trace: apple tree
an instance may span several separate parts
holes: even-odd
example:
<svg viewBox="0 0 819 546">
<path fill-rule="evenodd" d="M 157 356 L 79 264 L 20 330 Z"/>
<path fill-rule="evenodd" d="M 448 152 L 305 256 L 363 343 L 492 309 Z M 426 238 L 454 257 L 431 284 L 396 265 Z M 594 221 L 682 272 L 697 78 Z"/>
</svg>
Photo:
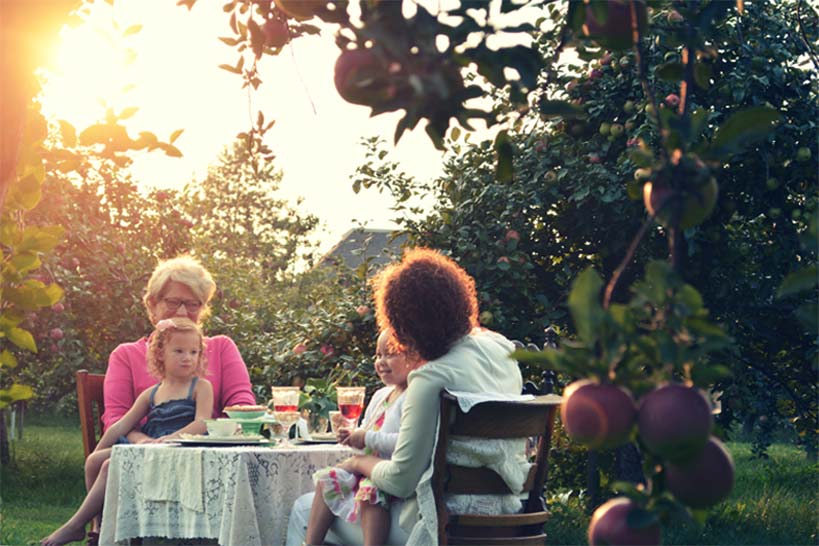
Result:
<svg viewBox="0 0 819 546">
<path fill-rule="evenodd" d="M 555 52 L 544 61 L 533 45 L 489 48 L 486 39 L 497 31 L 495 15 L 523 11 L 524 5 L 510 1 L 439 9 L 434 14 L 419 4 L 405 12 L 398 2 L 359 3 L 359 20 L 350 19 L 347 2 L 228 2 L 225 11 L 242 10 L 250 17 L 318 18 L 337 25 L 341 53 L 336 65 L 335 85 L 347 101 L 370 106 L 374 113 L 403 109 L 406 115 L 397 123 L 396 137 L 426 118 L 428 135 L 440 147 L 453 117 L 468 130 L 473 119 L 506 124 L 491 145 L 480 147 L 497 154 L 492 171 L 466 167 L 479 196 L 492 200 L 494 186 L 508 184 L 497 196 L 505 198 L 518 190 L 519 173 L 514 168 L 513 122 L 532 109 L 556 122 L 554 129 L 581 140 L 565 163 L 585 161 L 574 197 L 579 200 L 592 196 L 604 203 L 617 202 L 623 193 L 642 200 L 648 215 L 625 248 L 619 261 L 611 252 L 606 282 L 590 267 L 574 277 L 566 302 L 577 338 L 556 349 L 515 355 L 534 365 L 548 365 L 574 377 L 591 377 L 591 383 L 567 392 L 563 425 L 586 445 L 613 447 L 636 437 L 644 453 L 645 485 L 617 484 L 624 497 L 598 509 L 589 530 L 590 543 L 657 543 L 660 539 L 660 519 L 676 512 L 694 514 L 728 496 L 732 485 L 730 456 L 712 434 L 711 407 L 701 391 L 726 377 L 729 368 L 716 364 L 731 357 L 731 339 L 711 318 L 688 266 L 702 224 L 712 218 L 731 161 L 741 161 L 749 146 L 776 146 L 771 136 L 775 124 L 794 125 L 790 106 L 802 102 L 793 96 L 781 105 L 754 103 L 749 109 L 731 87 L 731 101 L 711 102 L 705 90 L 728 82 L 732 63 L 744 63 L 757 45 L 743 34 L 764 18 L 740 2 L 645 2 L 638 0 L 549 4 L 545 11 L 559 26 L 543 39 Z M 565 90 L 576 95 L 570 104 L 562 94 L 536 91 L 559 80 L 558 54 L 573 45 L 581 58 L 593 62 L 584 81 Z M 644 261 L 644 276 L 620 288 L 645 236 L 665 238 L 668 262 Z M 616 119 L 600 119 L 613 105 L 599 95 L 607 70 L 635 71 L 620 83 L 630 93 Z M 477 84 L 467 83 L 460 68 L 472 68 L 489 86 L 503 89 L 507 107 L 491 111 L 466 107 L 467 102 L 483 93 Z M 580 407 L 598 407 L 597 415 L 625 415 L 621 430 L 608 429 L 606 420 L 580 419 L 590 430 L 572 432 L 574 396 L 588 398 Z M 493 238 L 481 237 L 478 225 L 451 225 L 469 240 L 459 249 L 480 264 L 480 254 Z M 577 261 L 600 267 L 605 250 L 596 252 L 583 239 L 553 261 L 556 266 L 572 253 Z M 560 217 L 556 207 L 541 209 L 537 232 L 564 243 L 570 230 L 556 231 L 551 216 Z M 593 218 L 599 207 L 583 211 L 608 239 L 599 248 L 608 249 L 612 239 L 628 240 L 621 232 Z M 576 183 L 572 170 L 557 166 L 536 179 Z M 650 422 L 655 413 L 680 424 L 676 433 L 663 435 Z M 504 241 L 515 251 L 522 231 L 511 225 L 502 227 Z M 792 62 L 778 68 L 785 79 L 793 76 L 801 61 L 791 54 Z M 802 56 L 815 58 L 800 18 Z M 759 50 L 760 59 L 773 57 L 783 52 L 770 45 Z M 499 272 L 513 268 L 506 254 L 494 261 Z M 528 23 L 506 29 L 512 32 L 531 32 L 541 25 Z M 512 206 L 509 215 L 526 216 L 529 210 Z M 799 162 L 811 162 L 810 149 L 799 153 Z M 709 485 L 690 494 L 685 484 Z M 808 141 L 796 140 L 802 149 L 815 141 L 814 134 Z M 784 44 L 794 44 L 793 24 Z M 254 33 L 249 19 L 247 38 L 252 44 Z M 804 126 L 781 138 L 804 134 Z M 778 228 L 798 233 L 798 224 Z M 813 211 L 810 199 L 797 205 Z M 616 160 L 614 174 L 603 165 Z M 735 57 L 728 50 L 740 43 Z M 613 399 L 608 392 L 627 392 Z M 718 472 L 728 480 L 711 479 Z M 809 75 L 804 86 L 814 86 Z M 626 132 L 638 131 L 626 141 Z"/>
</svg>

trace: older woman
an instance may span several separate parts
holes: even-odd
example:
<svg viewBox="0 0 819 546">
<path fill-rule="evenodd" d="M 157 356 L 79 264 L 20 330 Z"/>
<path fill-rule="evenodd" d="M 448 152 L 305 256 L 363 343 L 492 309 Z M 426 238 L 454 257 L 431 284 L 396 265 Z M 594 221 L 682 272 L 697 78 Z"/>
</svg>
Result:
<svg viewBox="0 0 819 546">
<path fill-rule="evenodd" d="M 397 445 L 390 460 L 364 455 L 355 456 L 341 464 L 346 470 L 369 477 L 380 490 L 403 499 L 417 493 L 417 498 L 393 509 L 389 543 L 430 544 L 437 542 L 434 500 L 429 482 L 431 464 L 440 410 L 439 397 L 442 389 L 479 393 L 521 394 L 522 378 L 516 362 L 508 357 L 514 345 L 500 334 L 477 328 L 478 308 L 474 280 L 452 260 L 431 249 L 415 249 L 407 252 L 402 261 L 389 267 L 374 280 L 375 298 L 379 325 L 382 329 L 391 328 L 399 342 L 429 362 L 409 374 Z M 522 482 L 526 472 L 519 441 L 515 452 L 509 451 L 510 444 L 472 445 L 460 446 L 466 460 L 491 450 L 502 467 L 494 468 L 508 482 Z M 500 500 L 470 496 L 452 500 L 455 511 L 493 513 L 519 511 L 520 503 L 513 494 Z M 295 502 L 288 530 L 288 544 L 300 544 L 306 537 L 312 497 L 306 495 Z M 345 544 L 361 544 L 360 527 L 336 520 L 329 536 L 330 541 Z M 403 512 L 400 517 L 403 528 L 398 525 L 398 507 Z"/>
<path fill-rule="evenodd" d="M 155 324 L 160 320 L 173 317 L 187 317 L 197 324 L 206 317 L 209 310 L 208 305 L 217 288 L 209 272 L 196 260 L 188 255 L 159 262 L 148 282 L 143 300 L 151 323 Z M 157 383 L 157 379 L 149 373 L 146 358 L 148 339 L 144 338 L 136 341 L 119 345 L 110 356 L 104 384 L 104 399 L 105 409 L 103 421 L 106 428 L 122 417 L 133 404 L 139 394 Z M 226 406 L 238 404 L 255 404 L 247 369 L 235 344 L 229 337 L 221 336 L 206 338 L 207 378 L 213 385 L 214 397 L 214 416 L 218 416 Z M 129 442 L 136 443 L 150 438 L 137 429 L 127 435 Z"/>
</svg>

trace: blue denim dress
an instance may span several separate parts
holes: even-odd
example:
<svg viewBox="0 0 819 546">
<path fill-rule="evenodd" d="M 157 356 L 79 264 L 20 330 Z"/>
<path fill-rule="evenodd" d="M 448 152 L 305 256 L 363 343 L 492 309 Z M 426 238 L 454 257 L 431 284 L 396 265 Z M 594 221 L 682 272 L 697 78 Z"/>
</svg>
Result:
<svg viewBox="0 0 819 546">
<path fill-rule="evenodd" d="M 194 377 L 190 386 L 187 398 L 170 400 L 155 406 L 154 397 L 160 383 L 154 387 L 150 395 L 150 408 L 146 422 L 141 431 L 154 439 L 177 431 L 194 421 L 196 413 L 196 404 L 192 397 L 193 392 L 198 381 L 198 377 Z"/>
</svg>

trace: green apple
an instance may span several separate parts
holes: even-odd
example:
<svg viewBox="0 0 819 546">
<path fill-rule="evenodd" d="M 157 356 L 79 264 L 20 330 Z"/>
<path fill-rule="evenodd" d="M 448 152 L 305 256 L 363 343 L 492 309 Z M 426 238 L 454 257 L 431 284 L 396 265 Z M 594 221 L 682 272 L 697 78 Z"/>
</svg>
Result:
<svg viewBox="0 0 819 546">
<path fill-rule="evenodd" d="M 807 147 L 801 147 L 797 150 L 796 159 L 799 162 L 805 162 L 811 159 L 812 155 L 811 149 Z"/>
<path fill-rule="evenodd" d="M 603 123 L 602 122 L 599 128 L 599 133 L 602 135 L 608 135 L 610 132 L 611 127 L 609 123 Z"/>
</svg>

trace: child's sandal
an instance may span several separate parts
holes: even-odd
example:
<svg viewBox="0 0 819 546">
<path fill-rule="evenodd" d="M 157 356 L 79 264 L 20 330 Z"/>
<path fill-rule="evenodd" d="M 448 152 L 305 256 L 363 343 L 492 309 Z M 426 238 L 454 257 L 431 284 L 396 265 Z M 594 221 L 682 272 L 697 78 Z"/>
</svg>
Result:
<svg viewBox="0 0 819 546">
<path fill-rule="evenodd" d="M 98 546 L 99 540 L 99 532 L 95 531 L 89 531 L 87 534 L 86 546 Z"/>
</svg>

